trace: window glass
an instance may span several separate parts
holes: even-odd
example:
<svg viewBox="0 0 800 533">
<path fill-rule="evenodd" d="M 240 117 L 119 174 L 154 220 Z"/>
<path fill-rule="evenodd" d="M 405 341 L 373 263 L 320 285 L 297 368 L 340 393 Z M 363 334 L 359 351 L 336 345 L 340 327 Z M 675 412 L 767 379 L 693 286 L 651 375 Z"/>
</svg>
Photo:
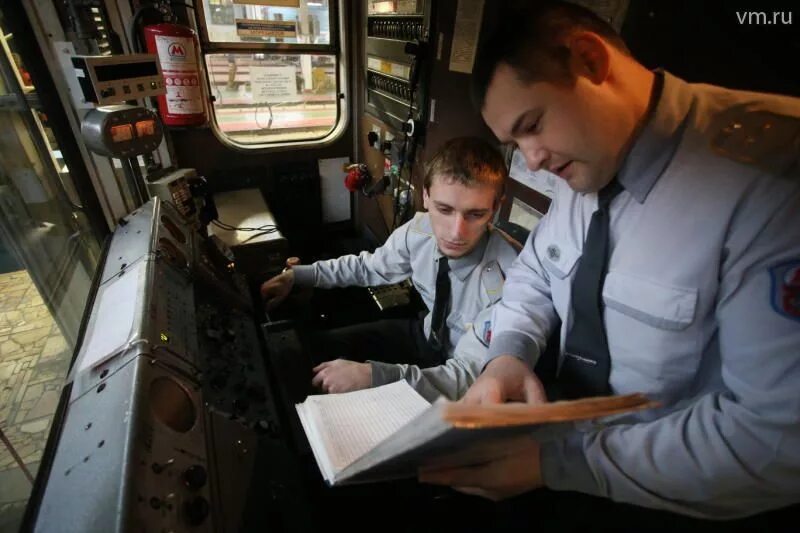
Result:
<svg viewBox="0 0 800 533">
<path fill-rule="evenodd" d="M 31 62 L 8 27 L 3 12 L 7 4 L 0 6 L 0 118 L 2 130 L 0 137 L 0 431 L 3 435 L 0 444 L 0 531 L 18 531 L 38 468 L 42 460 L 50 429 L 67 376 L 81 321 L 100 253 L 100 243 L 93 235 L 83 208 L 79 204 L 71 174 L 59 147 L 59 140 L 48 123 L 49 108 L 44 107 L 27 67 Z"/>
<path fill-rule="evenodd" d="M 310 54 L 280 55 L 261 53 L 227 53 L 223 54 L 209 54 L 205 56 L 217 124 L 220 132 L 235 142 L 244 144 L 319 139 L 331 132 L 336 125 L 338 116 L 336 61 L 335 55 L 314 55 Z"/>
<path fill-rule="evenodd" d="M 266 43 L 331 44 L 329 0 L 252 0 L 248 2 L 237 0 L 203 0 L 203 10 L 209 40 L 213 43 Z"/>
</svg>

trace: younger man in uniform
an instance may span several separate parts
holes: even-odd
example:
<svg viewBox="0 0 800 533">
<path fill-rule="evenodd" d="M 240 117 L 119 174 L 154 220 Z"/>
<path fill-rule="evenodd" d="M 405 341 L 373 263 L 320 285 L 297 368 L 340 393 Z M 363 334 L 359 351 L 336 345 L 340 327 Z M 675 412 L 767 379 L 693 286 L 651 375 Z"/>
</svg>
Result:
<svg viewBox="0 0 800 533">
<path fill-rule="evenodd" d="M 373 253 L 365 252 L 295 267 L 263 283 L 261 291 L 268 308 L 278 305 L 289 293 L 293 285 L 323 287 L 390 285 L 410 278 L 430 312 L 422 320 L 382 320 L 325 332 L 317 343 L 324 352 L 313 356 L 326 361 L 314 368 L 313 384 L 327 392 L 338 393 L 380 385 L 405 378 L 430 398 L 438 391 L 453 399 L 464 392 L 481 367 L 460 358 L 453 359 L 455 348 L 465 331 L 472 329 L 488 339 L 488 313 L 481 324 L 475 324 L 478 315 L 499 300 L 506 271 L 518 252 L 502 233 L 491 229 L 490 224 L 504 194 L 507 170 L 500 152 L 485 141 L 475 138 L 456 138 L 447 142 L 429 162 L 424 180 L 423 201 L 427 210 L 393 232 L 384 244 Z"/>
</svg>

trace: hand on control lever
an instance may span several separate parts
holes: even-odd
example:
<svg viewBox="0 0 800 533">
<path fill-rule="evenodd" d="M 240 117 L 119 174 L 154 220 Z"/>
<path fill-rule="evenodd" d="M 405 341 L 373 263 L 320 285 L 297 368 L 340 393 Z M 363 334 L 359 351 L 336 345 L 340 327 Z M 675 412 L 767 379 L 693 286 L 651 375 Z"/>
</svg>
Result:
<svg viewBox="0 0 800 533">
<path fill-rule="evenodd" d="M 294 275 L 293 270 L 289 269 L 263 283 L 260 288 L 261 295 L 265 302 L 266 311 L 270 311 L 280 304 L 289 295 L 294 284 Z"/>
</svg>

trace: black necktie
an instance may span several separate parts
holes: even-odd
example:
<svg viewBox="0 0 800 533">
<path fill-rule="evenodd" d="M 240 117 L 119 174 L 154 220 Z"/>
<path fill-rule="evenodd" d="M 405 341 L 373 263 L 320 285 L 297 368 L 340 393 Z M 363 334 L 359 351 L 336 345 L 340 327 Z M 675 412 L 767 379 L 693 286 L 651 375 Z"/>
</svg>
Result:
<svg viewBox="0 0 800 533">
<path fill-rule="evenodd" d="M 579 265 L 573 280 L 571 298 L 573 317 L 572 324 L 565 341 L 565 356 L 557 378 L 562 391 L 568 397 L 579 397 L 605 395 L 609 394 L 610 355 L 603 320 L 602 290 L 607 269 L 609 240 L 609 207 L 612 200 L 624 189 L 615 179 L 598 193 L 598 207 L 591 219 Z"/>
<path fill-rule="evenodd" d="M 433 350 L 443 352 L 446 346 L 448 336 L 446 321 L 450 306 L 451 294 L 451 290 L 449 274 L 449 266 L 447 257 L 442 256 L 438 261 L 438 268 L 436 282 L 434 307 L 433 309 L 429 342 Z"/>
</svg>

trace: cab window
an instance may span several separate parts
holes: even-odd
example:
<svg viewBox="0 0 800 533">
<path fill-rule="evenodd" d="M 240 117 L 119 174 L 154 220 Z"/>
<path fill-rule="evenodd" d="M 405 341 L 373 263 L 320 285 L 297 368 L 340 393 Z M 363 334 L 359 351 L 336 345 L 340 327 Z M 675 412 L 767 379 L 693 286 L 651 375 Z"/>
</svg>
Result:
<svg viewBox="0 0 800 533">
<path fill-rule="evenodd" d="M 276 145 L 323 142 L 330 140 L 340 132 L 346 115 L 341 61 L 342 51 L 339 41 L 338 14 L 339 5 L 333 0 L 270 0 L 269 4 L 255 0 L 249 3 L 238 0 L 203 0 L 198 16 L 201 36 L 201 46 L 207 74 L 216 132 L 223 141 L 246 148 L 263 148 Z"/>
</svg>

